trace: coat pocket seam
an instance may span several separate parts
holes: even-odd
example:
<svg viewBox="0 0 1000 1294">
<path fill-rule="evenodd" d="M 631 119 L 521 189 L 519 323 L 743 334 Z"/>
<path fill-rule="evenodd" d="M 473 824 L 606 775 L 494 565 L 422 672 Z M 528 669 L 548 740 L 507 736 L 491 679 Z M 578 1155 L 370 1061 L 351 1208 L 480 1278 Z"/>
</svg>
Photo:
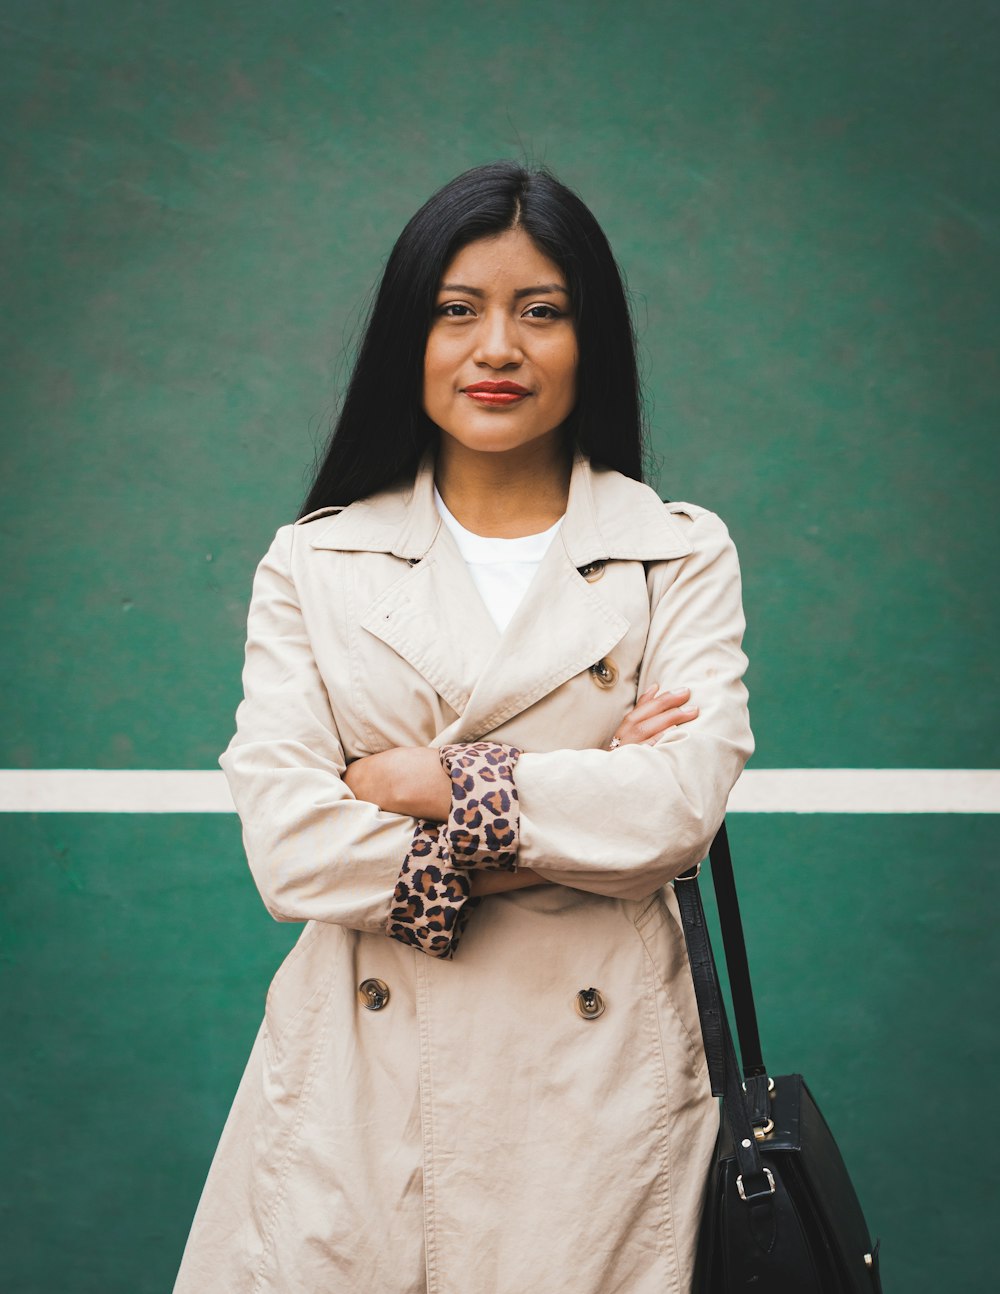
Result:
<svg viewBox="0 0 1000 1294">
<path fill-rule="evenodd" d="M 679 1025 L 686 1040 L 692 1061 L 698 1070 L 700 1057 L 703 1061 L 704 1051 L 701 1039 L 695 1039 L 674 1000 L 668 983 L 664 980 L 649 941 L 646 936 L 646 931 L 652 920 L 652 911 L 657 894 L 637 920 L 637 932 L 641 940 L 655 980 L 662 991 L 672 1014 Z M 686 946 L 684 962 L 687 974 L 691 975 L 686 955 Z M 663 914 L 665 919 L 671 919 L 668 911 Z"/>
<path fill-rule="evenodd" d="M 282 1042 L 305 1009 L 324 988 L 325 978 L 321 977 L 312 990 L 295 1008 L 290 1016 L 278 1026 L 275 990 L 281 987 L 288 975 L 315 942 L 320 932 L 320 923 L 312 922 L 312 929 L 304 931 L 275 973 L 267 992 L 264 1011 L 267 1049 L 272 1061 L 280 1059 L 282 1051 Z"/>
<path fill-rule="evenodd" d="M 285 1148 L 277 1167 L 277 1179 L 266 1228 L 266 1234 L 262 1234 L 262 1245 L 259 1264 L 250 1294 L 257 1294 L 261 1291 L 268 1263 L 272 1261 L 276 1242 L 276 1233 L 279 1213 L 286 1197 L 289 1177 L 299 1152 L 305 1113 L 312 1095 L 320 1052 L 326 1041 L 331 1025 L 331 1011 L 326 1009 L 310 1050 L 303 1083 L 297 1098 L 297 1107 Z"/>
</svg>

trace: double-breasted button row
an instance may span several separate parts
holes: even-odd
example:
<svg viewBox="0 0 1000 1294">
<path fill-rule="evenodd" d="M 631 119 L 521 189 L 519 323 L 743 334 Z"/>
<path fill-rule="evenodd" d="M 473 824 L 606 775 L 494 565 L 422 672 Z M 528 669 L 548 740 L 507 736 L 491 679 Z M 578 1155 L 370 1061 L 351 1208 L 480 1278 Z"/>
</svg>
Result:
<svg viewBox="0 0 1000 1294">
<path fill-rule="evenodd" d="M 372 1011 L 380 1011 L 388 1004 L 391 994 L 386 982 L 378 978 L 366 978 L 358 986 L 358 999 L 366 1009 Z M 575 1009 L 584 1020 L 595 1020 L 603 1014 L 606 1008 L 605 1000 L 600 990 L 593 987 L 579 989 L 575 997 Z"/>
</svg>

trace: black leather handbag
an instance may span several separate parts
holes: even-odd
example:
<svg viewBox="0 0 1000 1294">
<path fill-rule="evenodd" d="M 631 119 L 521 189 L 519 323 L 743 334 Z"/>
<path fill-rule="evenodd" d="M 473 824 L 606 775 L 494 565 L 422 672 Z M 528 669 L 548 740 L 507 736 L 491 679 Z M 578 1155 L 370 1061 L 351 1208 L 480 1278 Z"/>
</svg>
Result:
<svg viewBox="0 0 1000 1294">
<path fill-rule="evenodd" d="M 873 1246 L 863 1212 L 834 1138 L 801 1075 L 769 1076 L 762 1060 L 756 1014 L 725 823 L 711 846 L 710 856 L 743 1065 L 741 1073 L 727 1017 L 697 881 L 700 866 L 674 879 L 692 970 L 713 1092 L 723 1098 L 720 1132 L 708 1185 L 698 1245 L 694 1294 L 732 1294 L 736 1291 L 776 1294 L 881 1294 L 877 1243 Z"/>
</svg>

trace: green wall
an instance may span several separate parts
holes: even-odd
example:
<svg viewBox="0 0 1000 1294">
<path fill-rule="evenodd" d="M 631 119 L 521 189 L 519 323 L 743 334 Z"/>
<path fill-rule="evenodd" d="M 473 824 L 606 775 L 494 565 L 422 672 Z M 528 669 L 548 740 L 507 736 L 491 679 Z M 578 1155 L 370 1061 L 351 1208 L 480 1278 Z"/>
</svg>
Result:
<svg viewBox="0 0 1000 1294">
<path fill-rule="evenodd" d="M 757 767 L 997 767 L 996 601 L 998 366 L 997 6 L 983 2 L 634 3 L 368 4 L 7 0 L 2 53 L 4 310 L 0 312 L 5 698 L 0 767 L 212 768 L 232 729 L 251 575 L 276 526 L 294 516 L 329 421 L 365 297 L 403 221 L 434 187 L 470 164 L 512 154 L 547 163 L 584 195 L 610 233 L 635 297 L 663 493 L 711 505 L 729 521 L 744 563 Z M 6 815 L 1 830 L 4 1151 L 0 1288 L 7 1294 L 142 1294 L 169 1290 L 205 1171 L 262 1009 L 265 985 L 295 931 L 270 923 L 253 890 L 234 817 Z M 733 820 L 767 1050 L 775 1069 L 802 1068 L 838 1132 L 884 1251 L 887 1291 L 992 1290 L 993 1177 L 971 1131 L 998 1046 L 983 1021 L 998 991 L 988 888 L 996 883 L 996 834 L 989 818 L 742 817 Z"/>
</svg>

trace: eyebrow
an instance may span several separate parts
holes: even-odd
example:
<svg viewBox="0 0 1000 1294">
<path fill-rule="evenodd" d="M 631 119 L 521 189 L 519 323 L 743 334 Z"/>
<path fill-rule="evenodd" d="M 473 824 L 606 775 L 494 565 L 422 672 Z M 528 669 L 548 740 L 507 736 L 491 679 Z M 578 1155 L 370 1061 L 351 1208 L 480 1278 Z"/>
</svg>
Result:
<svg viewBox="0 0 1000 1294">
<path fill-rule="evenodd" d="M 555 293 L 557 292 L 569 295 L 566 287 L 560 284 L 544 284 L 518 289 L 514 293 L 514 298 L 521 298 L 541 294 Z M 439 292 L 460 292 L 477 297 L 482 298 L 486 295 L 483 290 L 466 285 L 453 283 L 444 283 L 440 285 Z"/>
</svg>

